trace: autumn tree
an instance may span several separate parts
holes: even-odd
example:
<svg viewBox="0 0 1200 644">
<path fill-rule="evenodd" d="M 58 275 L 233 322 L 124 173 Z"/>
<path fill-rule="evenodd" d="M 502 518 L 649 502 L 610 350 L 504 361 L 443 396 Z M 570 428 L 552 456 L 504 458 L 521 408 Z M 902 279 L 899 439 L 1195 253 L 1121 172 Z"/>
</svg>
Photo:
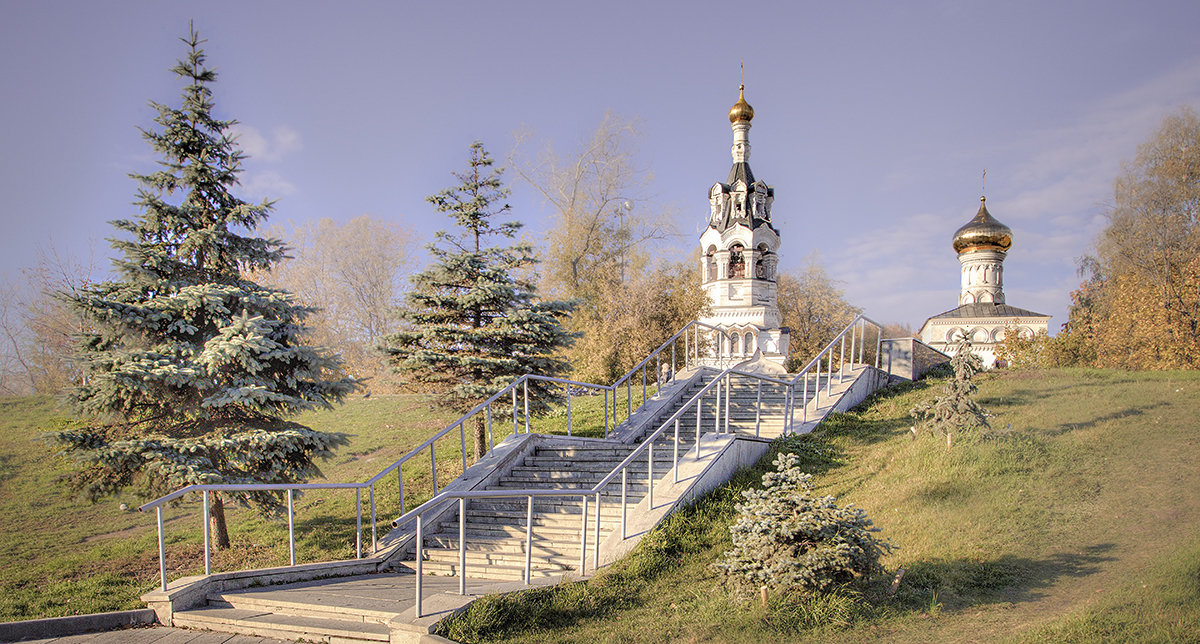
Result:
<svg viewBox="0 0 1200 644">
<path fill-rule="evenodd" d="M 186 485 L 232 483 L 297 483 L 320 474 L 316 461 L 347 441 L 344 435 L 316 431 L 287 419 L 302 411 L 331 408 L 358 385 L 343 373 L 338 358 L 303 343 L 304 324 L 313 309 L 295 303 L 288 292 L 254 283 L 247 273 L 268 270 L 285 256 L 281 241 L 253 236 L 272 208 L 269 202 L 250 204 L 234 195 L 243 157 L 230 132 L 233 121 L 216 118 L 210 86 L 217 74 L 206 66 L 202 42 L 193 29 L 184 41 L 188 53 L 172 70 L 185 83 L 179 108 L 155 103 L 157 128 L 142 133 L 160 160 L 157 172 L 131 175 L 139 184 L 136 218 L 114 221 L 115 279 L 61 294 L 93 327 L 82 334 L 77 356 L 85 376 L 68 398 L 84 423 L 81 428 L 50 433 L 47 438 L 78 465 L 67 481 L 93 500 L 130 488 L 152 498 Z M 277 493 L 253 492 L 233 496 L 270 513 L 282 507 Z M 219 548 L 229 546 L 221 495 L 215 495 L 212 516 Z"/>
<path fill-rule="evenodd" d="M 412 257 L 413 234 L 398 224 L 363 215 L 340 224 L 327 218 L 293 227 L 283 235 L 289 240 L 289 257 L 275 265 L 262 279 L 293 292 L 300 302 L 318 309 L 308 320 L 308 336 L 313 343 L 331 348 L 341 355 L 349 372 L 361 377 L 370 377 L 373 384 L 386 379 L 390 370 L 385 358 L 377 349 L 384 337 L 398 329 L 394 310 L 403 292 Z"/>
<path fill-rule="evenodd" d="M 555 354 L 570 345 L 575 337 L 562 326 L 574 307 L 570 302 L 541 300 L 534 285 L 524 277 L 536 262 L 531 245 L 515 240 L 521 223 L 496 220 L 510 211 L 501 173 L 481 143 L 471 145 L 467 171 L 453 174 L 460 183 L 427 198 L 437 211 L 451 217 L 454 229 L 435 233 L 435 242 L 426 247 L 434 263 L 412 277 L 413 288 L 399 314 L 407 326 L 386 338 L 385 349 L 398 371 L 417 383 L 442 390 L 436 404 L 461 413 L 469 410 L 526 373 L 553 376 L 562 374 L 569 365 Z M 530 382 L 530 412 L 542 412 L 556 389 L 543 381 Z M 477 415 L 474 439 L 476 458 L 483 455 L 487 444 L 482 415 Z"/>
<path fill-rule="evenodd" d="M 1166 117 L 1158 131 L 1139 148 L 1136 156 L 1115 181 L 1113 203 L 1107 213 L 1108 224 L 1097 241 L 1095 262 L 1088 268 L 1092 278 L 1082 287 L 1088 291 L 1072 310 L 1072 327 L 1088 326 L 1093 335 L 1097 365 L 1142 369 L 1194 368 L 1200 364 L 1200 118 L 1188 107 Z"/>
<path fill-rule="evenodd" d="M 845 300 L 843 291 L 818 262 L 812 261 L 799 276 L 784 272 L 779 275 L 777 298 L 784 326 L 790 328 L 788 370 L 798 370 L 813 358 L 860 313 L 861 309 L 852 305 Z"/>
<path fill-rule="evenodd" d="M 570 329 L 582 337 L 566 354 L 576 378 L 592 381 L 610 381 L 629 369 L 706 307 L 706 299 L 688 265 L 653 260 L 652 253 L 668 236 L 667 215 L 646 197 L 652 176 L 636 163 L 637 125 L 608 113 L 592 134 L 570 153 L 558 154 L 549 145 L 532 157 L 526 149 L 528 134 L 519 142 L 513 156 L 518 175 L 534 187 L 552 209 L 552 226 L 546 237 L 543 284 L 551 293 L 577 301 L 578 308 L 568 324 Z"/>
<path fill-rule="evenodd" d="M 520 135 L 511 158 L 516 174 L 532 186 L 552 209 L 552 225 L 546 239 L 545 286 L 560 297 L 589 299 L 611 284 L 623 281 L 631 271 L 630 265 L 645 257 L 646 244 L 665 237 L 665 227 L 644 207 L 651 175 L 637 166 L 635 145 L 638 135 L 635 122 L 623 120 L 607 112 L 595 131 L 572 152 L 559 155 L 548 143 L 536 154 L 528 150 L 531 134 Z"/>
</svg>

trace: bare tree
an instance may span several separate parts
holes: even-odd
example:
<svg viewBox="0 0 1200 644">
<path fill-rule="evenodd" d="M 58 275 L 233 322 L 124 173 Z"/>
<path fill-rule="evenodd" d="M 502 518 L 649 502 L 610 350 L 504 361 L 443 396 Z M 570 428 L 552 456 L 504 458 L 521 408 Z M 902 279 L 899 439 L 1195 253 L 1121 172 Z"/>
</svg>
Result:
<svg viewBox="0 0 1200 644">
<path fill-rule="evenodd" d="M 789 369 L 799 369 L 841 331 L 862 310 L 845 301 L 842 290 L 817 261 L 813 259 L 799 276 L 784 272 L 780 274 L 778 284 L 778 301 L 784 325 L 790 328 Z"/>
<path fill-rule="evenodd" d="M 547 289 L 565 297 L 591 298 L 604 288 L 603 283 L 624 282 L 645 252 L 647 243 L 667 237 L 666 217 L 652 215 L 647 196 L 651 174 L 637 165 L 635 145 L 638 134 L 635 120 L 625 121 L 607 112 L 595 130 L 573 153 L 559 155 L 548 142 L 535 156 L 530 156 L 528 149 L 531 132 L 519 133 L 509 164 L 518 176 L 533 186 L 554 209 L 554 223 L 546 238 L 547 256 L 543 264 Z"/>
<path fill-rule="evenodd" d="M 358 376 L 382 377 L 388 373 L 386 361 L 377 348 L 384 336 L 396 330 L 396 322 L 392 312 L 404 289 L 404 284 L 412 263 L 413 235 L 399 225 L 363 215 L 339 224 L 328 218 L 294 227 L 289 231 L 274 230 L 273 235 L 289 240 L 291 257 L 272 270 L 267 281 L 292 291 L 303 303 L 320 308 L 320 312 L 309 319 L 313 341 L 334 349 L 341 354 L 348 370 Z"/>
<path fill-rule="evenodd" d="M 0 392 L 7 394 L 54 393 L 78 381 L 79 371 L 72 359 L 77 335 L 88 328 L 86 321 L 63 300 L 63 296 L 77 295 L 90 285 L 96 271 L 90 252 L 85 261 L 61 252 L 51 246 L 39 252 L 38 265 L 22 270 L 20 280 L 9 280 L 0 287 L 0 335 L 4 336 L 0 350 Z"/>
</svg>

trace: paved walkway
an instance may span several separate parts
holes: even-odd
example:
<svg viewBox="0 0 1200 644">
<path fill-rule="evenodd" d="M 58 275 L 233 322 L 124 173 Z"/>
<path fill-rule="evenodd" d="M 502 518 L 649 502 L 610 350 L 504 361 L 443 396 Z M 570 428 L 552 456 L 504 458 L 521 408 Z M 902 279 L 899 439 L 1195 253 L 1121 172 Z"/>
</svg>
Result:
<svg viewBox="0 0 1200 644">
<path fill-rule="evenodd" d="M 194 644 L 288 644 L 282 640 L 263 638 L 206 631 L 197 631 L 155 626 L 155 627 L 133 628 L 95 633 L 64 636 L 55 638 L 32 640 L 23 640 L 21 644 Z"/>
</svg>

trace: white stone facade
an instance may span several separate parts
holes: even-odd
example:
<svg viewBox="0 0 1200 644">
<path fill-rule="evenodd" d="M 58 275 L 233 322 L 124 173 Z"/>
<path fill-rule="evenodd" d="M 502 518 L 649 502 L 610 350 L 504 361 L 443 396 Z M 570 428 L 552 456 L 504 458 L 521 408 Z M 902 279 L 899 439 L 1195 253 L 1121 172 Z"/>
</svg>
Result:
<svg viewBox="0 0 1200 644">
<path fill-rule="evenodd" d="M 981 198 L 981 206 L 976 216 L 954 234 L 953 242 L 960 264 L 960 285 L 959 307 L 927 319 L 919 333 L 920 340 L 931 347 L 948 354 L 953 354 L 959 341 L 965 337 L 971 339 L 973 351 L 981 357 L 985 368 L 992 368 L 997 364 L 996 348 L 1008 333 L 1016 332 L 1022 337 L 1031 337 L 1047 330 L 1050 316 L 1007 305 L 1003 289 L 1003 263 L 1012 244 L 1011 230 L 991 216 L 986 207 L 986 199 Z"/>
<path fill-rule="evenodd" d="M 751 359 L 756 353 L 782 370 L 788 352 L 788 333 L 781 325 L 782 319 L 777 302 L 777 272 L 780 237 L 771 220 L 774 191 L 764 182 L 755 180 L 748 164 L 751 149 L 748 135 L 753 111 L 741 98 L 730 115 L 734 141 L 731 151 L 734 165 L 726 182 L 717 182 L 710 188 L 708 225 L 700 237 L 700 281 L 710 301 L 711 314 L 699 320 L 721 330 L 712 334 L 709 355 L 703 362 L 715 366 L 729 366 Z M 746 108 L 738 113 L 739 105 Z"/>
</svg>

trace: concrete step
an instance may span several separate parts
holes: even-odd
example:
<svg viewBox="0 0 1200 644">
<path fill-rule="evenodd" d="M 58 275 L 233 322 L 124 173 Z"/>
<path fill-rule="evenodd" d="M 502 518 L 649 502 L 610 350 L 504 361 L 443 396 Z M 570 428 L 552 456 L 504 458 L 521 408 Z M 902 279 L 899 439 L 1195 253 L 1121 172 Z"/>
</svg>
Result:
<svg viewBox="0 0 1200 644">
<path fill-rule="evenodd" d="M 389 627 L 380 623 L 283 614 L 222 606 L 191 609 L 173 615 L 173 625 L 182 628 L 199 629 L 253 636 L 292 640 L 362 642 L 388 642 L 390 635 Z"/>
<path fill-rule="evenodd" d="M 519 581 L 524 579 L 524 567 L 512 565 L 481 566 L 472 566 L 468 563 L 465 575 L 469 578 L 512 581 Z M 460 575 L 457 563 L 453 563 L 437 561 L 425 561 L 422 566 L 424 574 L 451 577 Z M 535 579 L 558 576 L 575 568 L 561 569 L 556 570 L 533 568 L 530 576 Z"/>
<path fill-rule="evenodd" d="M 511 525 L 525 527 L 526 516 L 523 511 L 506 512 L 493 510 L 474 511 L 469 509 L 467 513 L 467 524 L 489 523 Z M 577 526 L 580 522 L 580 513 L 570 514 L 535 514 L 533 518 L 533 524 L 535 532 L 541 526 Z M 620 510 L 619 506 L 611 509 L 605 508 L 602 503 L 602 522 L 611 520 L 619 519 Z M 443 524 L 448 528 L 457 528 L 458 522 L 456 519 L 449 524 Z M 589 508 L 589 516 L 595 518 L 594 503 Z"/>
<path fill-rule="evenodd" d="M 498 513 L 517 518 L 523 526 L 527 509 L 526 500 L 520 497 L 513 499 L 490 499 L 486 501 L 477 501 L 480 505 L 471 504 L 468 509 L 468 516 L 473 516 L 476 511 Z M 548 497 L 534 497 L 534 518 L 545 515 L 574 517 L 569 520 L 578 521 L 581 509 L 581 504 L 578 498 L 568 498 L 542 501 Z M 620 512 L 619 504 L 602 503 L 602 516 L 618 516 Z M 588 514 L 594 517 L 595 511 L 594 499 L 590 499 L 588 507 Z M 456 525 L 457 517 L 450 521 Z M 631 497 L 628 502 L 634 503 Z"/>
<path fill-rule="evenodd" d="M 523 567 L 525 563 L 525 554 L 518 552 L 484 552 L 467 550 L 466 555 L 467 568 L 502 566 Z M 574 555 L 545 556 L 531 555 L 530 563 L 533 570 L 553 570 L 564 571 L 572 569 L 579 562 L 577 549 Z M 458 564 L 460 554 L 457 548 L 428 548 L 423 551 L 426 558 L 425 564 L 432 562 Z"/>
<path fill-rule="evenodd" d="M 467 535 L 467 552 L 518 554 L 524 559 L 525 541 L 523 533 L 518 539 L 508 535 L 492 535 L 472 537 Z M 533 557 L 578 557 L 579 540 L 550 540 L 541 538 L 535 530 L 532 546 Z M 445 549 L 457 552 L 458 544 L 458 532 L 443 532 L 425 538 L 426 550 Z"/>
</svg>

